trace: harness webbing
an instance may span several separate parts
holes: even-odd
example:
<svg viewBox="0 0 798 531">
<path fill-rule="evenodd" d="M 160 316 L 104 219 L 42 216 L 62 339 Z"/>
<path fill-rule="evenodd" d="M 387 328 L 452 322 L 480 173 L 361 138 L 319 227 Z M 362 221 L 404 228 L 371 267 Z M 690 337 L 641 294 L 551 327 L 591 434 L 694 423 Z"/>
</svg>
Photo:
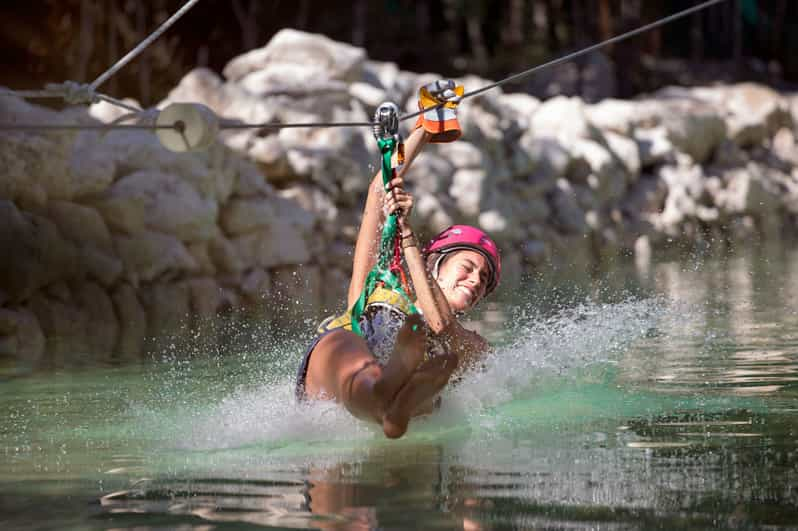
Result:
<svg viewBox="0 0 798 531">
<path fill-rule="evenodd" d="M 363 290 L 351 310 L 351 321 L 352 331 L 362 336 L 359 320 L 365 310 L 367 302 L 379 282 L 386 288 L 400 293 L 409 303 L 409 314 L 418 313 L 406 291 L 402 288 L 401 258 L 400 243 L 397 232 L 398 225 L 397 216 L 394 212 L 388 216 L 382 230 L 379 253 L 376 264 L 369 273 L 365 281 Z M 397 147 L 397 141 L 395 137 L 377 138 L 378 145 L 381 155 L 381 169 L 383 184 L 386 188 L 396 172 L 392 166 L 392 158 Z"/>
</svg>

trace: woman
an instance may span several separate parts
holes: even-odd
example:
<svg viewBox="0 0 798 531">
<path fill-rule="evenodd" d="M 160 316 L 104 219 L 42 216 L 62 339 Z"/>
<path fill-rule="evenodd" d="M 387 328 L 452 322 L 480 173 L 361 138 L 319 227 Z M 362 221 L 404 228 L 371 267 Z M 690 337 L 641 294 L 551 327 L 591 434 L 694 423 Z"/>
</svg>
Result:
<svg viewBox="0 0 798 531">
<path fill-rule="evenodd" d="M 380 240 L 380 228 L 388 214 L 396 213 L 404 258 L 413 286 L 415 303 L 424 319 L 410 310 L 410 303 L 397 293 L 384 288 L 377 288 L 368 301 L 360 322 L 363 337 L 351 331 L 351 313 L 327 320 L 319 327 L 319 334 L 305 354 L 297 379 L 297 397 L 340 401 L 354 416 L 380 423 L 387 438 L 397 438 L 405 434 L 410 417 L 430 412 L 436 395 L 446 384 L 457 366 L 469 366 L 488 350 L 488 345 L 484 338 L 462 327 L 455 316 L 472 308 L 498 285 L 501 265 L 498 250 L 492 240 L 479 229 L 461 225 L 451 227 L 434 238 L 423 250 L 419 248 L 409 220 L 414 198 L 403 188 L 403 176 L 420 150 L 429 142 L 447 142 L 459 137 L 459 126 L 450 111 L 436 116 L 425 113 L 405 144 L 405 164 L 386 189 L 378 172 L 370 186 L 355 250 L 353 269 L 348 295 L 348 309 L 356 302 L 369 272 L 375 264 Z"/>
</svg>

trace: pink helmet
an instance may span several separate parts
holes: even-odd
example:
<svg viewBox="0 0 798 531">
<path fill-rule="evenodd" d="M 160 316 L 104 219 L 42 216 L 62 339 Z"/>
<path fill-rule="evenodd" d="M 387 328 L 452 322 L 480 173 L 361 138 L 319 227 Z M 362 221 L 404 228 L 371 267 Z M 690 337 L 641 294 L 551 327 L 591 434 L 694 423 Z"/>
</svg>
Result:
<svg viewBox="0 0 798 531">
<path fill-rule="evenodd" d="M 486 295 L 494 290 L 499 283 L 501 275 L 501 263 L 498 248 L 491 238 L 480 229 L 466 225 L 453 225 L 436 236 L 421 251 L 426 255 L 433 253 L 440 253 L 445 254 L 460 250 L 474 250 L 484 255 L 490 266 L 491 274 L 486 291 Z"/>
</svg>

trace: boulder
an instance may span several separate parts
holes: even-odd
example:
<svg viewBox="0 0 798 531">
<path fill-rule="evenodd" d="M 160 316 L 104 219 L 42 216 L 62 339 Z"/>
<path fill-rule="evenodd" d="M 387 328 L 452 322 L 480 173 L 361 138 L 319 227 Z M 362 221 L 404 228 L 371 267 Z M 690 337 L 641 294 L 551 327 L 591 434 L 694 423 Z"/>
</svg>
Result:
<svg viewBox="0 0 798 531">
<path fill-rule="evenodd" d="M 409 169 L 404 175 L 405 182 L 416 189 L 433 194 L 445 193 L 451 185 L 453 175 L 455 170 L 455 166 L 449 159 L 437 154 L 429 152 L 422 152 L 417 157 Z"/>
<path fill-rule="evenodd" d="M 324 235 L 329 238 L 333 238 L 338 235 L 338 229 L 337 222 L 339 218 L 339 209 L 330 198 L 319 188 L 315 186 L 306 184 L 297 184 L 279 191 L 279 196 L 287 200 L 294 202 L 303 210 L 312 213 L 320 225 L 321 230 Z"/>
<path fill-rule="evenodd" d="M 202 322 L 203 321 L 216 317 L 217 313 L 223 308 L 224 302 L 224 295 L 221 288 L 215 279 L 210 277 L 201 277 L 187 280 L 190 300 L 190 309 L 194 317 Z"/>
<path fill-rule="evenodd" d="M 571 164 L 571 157 L 569 153 L 557 139 L 548 137 L 538 138 L 526 133 L 520 140 L 520 145 L 534 163 L 533 170 L 524 177 L 522 187 L 523 193 L 528 197 L 537 196 L 554 186 L 558 178 L 562 177 Z"/>
<path fill-rule="evenodd" d="M 68 167 L 69 152 L 68 139 L 72 133 L 42 136 L 34 133 L 6 132 L 0 134 L 0 168 L 3 168 L 3 179 L 0 179 L 0 197 L 12 200 L 17 200 L 22 198 L 31 199 L 34 204 L 43 205 L 47 198 L 70 199 L 74 196 L 75 191 Z"/>
<path fill-rule="evenodd" d="M 246 303 L 252 305 L 265 305 L 269 300 L 271 293 L 271 277 L 270 273 L 261 268 L 254 268 L 246 273 L 243 278 L 241 286 L 241 291 Z"/>
<path fill-rule="evenodd" d="M 505 209 L 501 211 L 497 209 L 490 209 L 480 213 L 478 217 L 478 226 L 487 232 L 494 239 L 498 242 L 508 245 L 524 236 L 524 230 L 518 220 L 511 216 L 512 209 Z"/>
<path fill-rule="evenodd" d="M 75 203 L 59 200 L 53 200 L 47 204 L 47 216 L 58 227 L 61 234 L 67 239 L 77 244 L 89 244 L 96 248 L 109 252 L 114 248 L 110 232 L 101 215 L 93 208 Z"/>
<path fill-rule="evenodd" d="M 298 207 L 297 202 L 281 197 L 275 197 L 270 199 L 275 216 L 268 225 L 261 226 L 256 232 L 245 233 L 232 239 L 238 253 L 246 267 L 258 266 L 266 268 L 307 263 L 311 257 L 309 243 L 316 221 L 315 215 Z"/>
<path fill-rule="evenodd" d="M 553 221 L 556 227 L 560 229 L 564 234 L 584 234 L 587 230 L 585 212 L 579 204 L 576 194 L 572 185 L 565 179 L 557 179 L 556 186 L 551 191 L 547 193 L 548 199 L 551 206 Z"/>
<path fill-rule="evenodd" d="M 640 152 L 638 144 L 635 140 L 629 137 L 609 131 L 604 131 L 604 138 L 606 142 L 605 146 L 616 160 L 622 166 L 630 181 L 636 180 L 640 172 L 642 166 Z"/>
<path fill-rule="evenodd" d="M 675 156 L 675 148 L 668 136 L 668 130 L 663 126 L 647 129 L 639 129 L 635 131 L 634 138 L 638 145 L 642 167 L 647 168 L 665 162 L 671 161 Z"/>
<path fill-rule="evenodd" d="M 119 336 L 119 322 L 111 299 L 101 286 L 93 282 L 86 282 L 76 285 L 73 289 L 75 302 L 81 307 L 87 318 L 86 342 L 89 352 L 97 359 L 110 359 L 114 353 Z"/>
<path fill-rule="evenodd" d="M 71 302 L 66 302 L 49 297 L 42 292 L 38 292 L 31 298 L 29 306 L 32 312 L 36 317 L 46 338 L 46 353 L 49 360 L 55 367 L 61 367 L 78 365 L 88 361 L 87 327 L 90 322 L 86 313 L 82 308 Z"/>
<path fill-rule="evenodd" d="M 528 127 L 532 116 L 538 109 L 541 104 L 540 100 L 530 95 L 523 93 L 512 93 L 508 94 L 504 94 L 498 102 L 503 111 L 502 115 L 508 115 L 513 119 L 517 120 L 524 127 Z"/>
<path fill-rule="evenodd" d="M 236 165 L 238 170 L 237 177 L 231 194 L 237 197 L 267 196 L 272 195 L 274 188 L 268 181 L 265 174 L 259 170 L 257 166 L 248 160 L 242 159 L 238 159 Z"/>
<path fill-rule="evenodd" d="M 172 236 L 155 232 L 145 231 L 129 236 L 119 235 L 115 241 L 117 253 L 124 265 L 126 277 L 136 286 L 140 280 L 147 282 L 163 277 L 174 277 L 184 274 L 198 271 L 199 266 L 181 241 Z"/>
<path fill-rule="evenodd" d="M 117 160 L 117 154 L 112 152 L 96 148 L 102 139 L 102 134 L 94 131 L 81 131 L 76 137 L 68 163 L 68 176 L 71 182 L 71 189 L 70 198 L 81 198 L 102 193 L 112 184 L 116 176 Z"/>
<path fill-rule="evenodd" d="M 235 199 L 226 204 L 220 214 L 220 224 L 225 233 L 232 236 L 243 234 L 267 227 L 276 222 L 276 208 L 273 202 L 266 198 Z"/>
<path fill-rule="evenodd" d="M 326 268 L 322 270 L 322 304 L 319 313 L 329 315 L 334 313 L 339 314 L 343 311 L 346 305 L 350 276 L 348 272 L 351 267 L 351 263 L 346 269 L 333 268 Z"/>
<path fill-rule="evenodd" d="M 609 150 L 597 142 L 586 139 L 577 139 L 568 147 L 572 155 L 572 168 L 577 166 L 574 162 L 582 160 L 586 163 L 589 172 L 586 178 L 587 183 L 596 193 L 601 202 L 610 202 L 620 198 L 623 194 L 627 180 L 626 172 Z M 577 182 L 581 179 L 575 178 L 569 171 L 570 180 Z"/>
<path fill-rule="evenodd" d="M 115 229 L 128 234 L 133 234 L 148 229 L 168 234 L 187 242 L 207 240 L 215 234 L 218 207 L 215 201 L 202 198 L 196 189 L 176 175 L 156 171 L 142 170 L 122 178 L 113 185 L 105 195 L 95 201 L 94 205 L 103 215 L 107 223 Z"/>
<path fill-rule="evenodd" d="M 744 146 L 758 145 L 775 134 L 782 127 L 793 127 L 793 120 L 789 107 L 789 102 L 773 89 L 754 83 L 742 83 L 726 87 L 698 88 L 693 91 L 696 95 L 714 103 L 725 111 L 728 135 L 737 145 Z"/>
<path fill-rule="evenodd" d="M 355 82 L 348 86 L 348 91 L 351 96 L 362 103 L 369 108 L 374 109 L 380 105 L 381 103 L 389 100 L 389 95 L 385 90 L 377 86 L 362 82 Z"/>
<path fill-rule="evenodd" d="M 730 170 L 723 175 L 723 179 L 726 183 L 726 188 L 718 191 L 715 197 L 715 204 L 727 214 L 750 214 L 767 216 L 778 210 L 780 202 L 780 197 L 768 188 L 765 174 L 756 163 L 749 163 L 745 168 Z"/>
<path fill-rule="evenodd" d="M 366 56 L 364 49 L 334 41 L 322 35 L 312 34 L 290 29 L 284 29 L 276 33 L 265 47 L 248 52 L 232 60 L 224 67 L 223 74 L 229 81 L 236 82 L 255 72 L 265 71 L 278 69 L 282 71 L 295 65 L 302 65 L 308 74 L 323 79 L 337 80 L 349 83 L 361 80 L 363 73 L 363 67 Z M 296 84 L 301 85 L 304 81 L 299 77 Z"/>
<path fill-rule="evenodd" d="M 237 247 L 232 241 L 221 235 L 218 235 L 208 242 L 208 252 L 213 264 L 219 272 L 236 275 L 241 273 L 245 269 L 254 265 L 254 259 L 251 261 L 246 261 L 239 255 Z"/>
<path fill-rule="evenodd" d="M 695 162 L 700 163 L 707 161 L 715 149 L 726 137 L 726 124 L 722 117 L 711 108 L 704 105 L 680 104 L 670 104 L 662 118 L 662 123 L 668 133 L 668 139 L 681 151 L 691 156 Z"/>
<path fill-rule="evenodd" d="M 416 195 L 413 216 L 420 221 L 420 228 L 427 229 L 431 234 L 436 234 L 454 224 L 454 206 L 443 202 L 446 196 L 438 196 L 423 192 Z M 347 266 L 341 265 L 346 269 L 351 268 L 351 257 Z"/>
<path fill-rule="evenodd" d="M 4 256 L 14 258 L 9 260 L 3 260 L 0 266 L 0 287 L 12 301 L 24 301 L 41 288 L 59 279 L 73 278 L 79 272 L 78 252 L 74 244 L 64 239 L 59 233 L 54 223 L 45 217 L 21 212 L 13 202 L 0 200 L 0 250 Z"/>
<path fill-rule="evenodd" d="M 214 199 L 217 188 L 217 176 L 210 170 L 209 151 L 178 153 L 167 150 L 152 132 L 137 130 L 113 130 L 104 134 L 94 149 L 99 153 L 105 153 L 116 160 L 116 173 L 118 178 L 141 171 L 148 171 L 176 176 L 193 187 L 205 199 Z"/>
<path fill-rule="evenodd" d="M 45 353 L 46 339 L 35 314 L 25 307 L 18 307 L 14 308 L 0 308 L 0 341 L 4 346 L 0 353 L 12 358 L 17 364 L 25 368 L 35 368 L 41 365 Z"/>
<path fill-rule="evenodd" d="M 203 104 L 220 115 L 230 118 L 227 112 L 233 94 L 220 76 L 208 68 L 200 67 L 192 70 L 182 78 L 176 87 L 171 90 L 166 100 L 158 106 L 163 109 L 167 104 L 177 102 L 193 102 Z"/>
<path fill-rule="evenodd" d="M 118 339 L 115 351 L 120 358 L 126 360 L 140 359 L 143 353 L 144 341 L 147 334 L 147 316 L 133 286 L 127 283 L 120 283 L 111 294 L 115 312 L 119 320 L 119 326 Z"/>
<path fill-rule="evenodd" d="M 589 123 L 605 132 L 609 131 L 621 135 L 628 136 L 632 133 L 643 109 L 646 104 L 633 101 L 621 100 L 609 98 L 602 101 L 594 105 L 586 106 L 585 110 L 585 114 Z"/>
<path fill-rule="evenodd" d="M 79 270 L 86 276 L 96 280 L 102 285 L 106 287 L 111 287 L 117 281 L 124 271 L 124 266 L 121 260 L 116 257 L 113 253 L 113 248 L 110 250 L 101 250 L 89 244 L 85 244 L 78 247 L 78 254 Z"/>
<path fill-rule="evenodd" d="M 193 258 L 197 264 L 198 268 L 197 273 L 201 275 L 207 275 L 211 276 L 216 274 L 217 270 L 213 260 L 210 255 L 209 248 L 210 244 L 206 241 L 188 244 L 186 247 L 189 253 Z"/>
<path fill-rule="evenodd" d="M 458 141 L 446 145 L 445 156 L 442 152 L 441 155 L 448 159 L 456 169 L 468 168 L 472 169 L 477 168 L 482 168 L 486 167 L 485 155 L 478 147 L 471 143 Z"/>
<path fill-rule="evenodd" d="M 489 177 L 485 169 L 468 169 L 464 168 L 458 170 L 454 173 L 449 193 L 454 200 L 455 204 L 461 213 L 470 218 L 476 218 L 484 206 L 488 204 L 490 189 L 489 187 L 490 183 Z"/>
<path fill-rule="evenodd" d="M 160 353 L 167 349 L 175 349 L 177 344 L 175 340 L 187 332 L 187 326 L 190 320 L 190 290 L 187 282 L 173 282 L 169 283 L 157 283 L 150 285 L 142 286 L 139 291 L 143 307 L 147 315 L 148 340 L 152 340 L 154 348 Z"/>
<path fill-rule="evenodd" d="M 539 137 L 553 137 L 558 139 L 566 145 L 576 139 L 597 139 L 601 137 L 600 131 L 589 122 L 585 110 L 586 106 L 581 99 L 574 97 L 557 96 L 543 102 L 532 116 L 530 126 L 535 135 Z"/>
</svg>

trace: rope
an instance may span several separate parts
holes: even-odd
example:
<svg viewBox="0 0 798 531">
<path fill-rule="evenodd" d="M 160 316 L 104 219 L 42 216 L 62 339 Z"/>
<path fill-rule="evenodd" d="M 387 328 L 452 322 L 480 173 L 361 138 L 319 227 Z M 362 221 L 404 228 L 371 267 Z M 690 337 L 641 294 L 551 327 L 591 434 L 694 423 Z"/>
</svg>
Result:
<svg viewBox="0 0 798 531">
<path fill-rule="evenodd" d="M 678 19 L 720 3 L 727 0 L 710 0 L 703 3 L 630 31 L 545 63 L 531 68 L 522 72 L 514 74 L 501 80 L 463 94 L 462 99 L 478 95 L 491 89 L 522 78 L 545 69 L 571 60 L 599 49 L 666 24 Z M 402 116 L 399 120 L 404 121 L 417 117 L 427 111 L 441 108 L 446 103 L 441 103 L 433 107 L 423 109 L 413 113 Z"/>
<path fill-rule="evenodd" d="M 117 72 L 131 61 L 137 56 L 194 6 L 200 0 L 188 0 L 184 5 L 149 36 L 102 74 L 90 84 L 91 89 L 95 90 Z"/>
</svg>

